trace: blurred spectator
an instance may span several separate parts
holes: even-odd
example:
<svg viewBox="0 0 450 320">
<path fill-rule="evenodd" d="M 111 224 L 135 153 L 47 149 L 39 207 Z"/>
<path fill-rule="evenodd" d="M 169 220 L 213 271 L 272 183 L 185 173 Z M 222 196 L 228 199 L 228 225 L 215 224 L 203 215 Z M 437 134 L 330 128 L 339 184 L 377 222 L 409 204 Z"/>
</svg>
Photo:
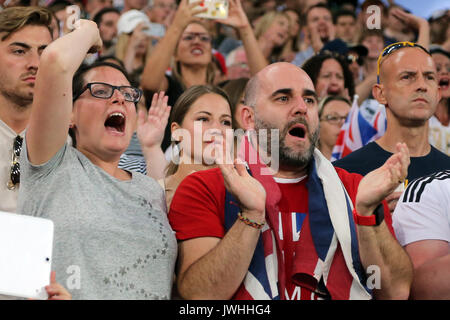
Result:
<svg viewBox="0 0 450 320">
<path fill-rule="evenodd" d="M 363 81 L 363 69 L 364 61 L 368 54 L 368 50 L 365 46 L 361 45 L 354 45 L 356 46 L 349 47 L 346 55 L 347 61 L 349 68 L 352 73 L 355 86 L 355 90 L 359 95 L 358 88 L 359 84 Z"/>
<path fill-rule="evenodd" d="M 336 37 L 341 39 L 346 42 L 349 46 L 354 45 L 357 40 L 357 31 L 356 33 L 357 25 L 356 16 L 354 12 L 346 10 L 341 10 L 336 13 L 334 17 L 334 21 L 336 32 Z"/>
<path fill-rule="evenodd" d="M 364 61 L 364 78 L 371 76 L 376 75 L 377 69 L 377 60 L 383 49 L 385 47 L 384 42 L 384 38 L 381 30 L 375 29 L 365 29 L 359 39 L 358 43 L 363 45 L 368 49 L 368 53 L 366 58 Z"/>
<path fill-rule="evenodd" d="M 439 85 L 441 88 L 442 97 L 437 106 L 434 116 L 430 118 L 430 124 L 429 122 L 430 131 L 429 133 L 430 143 L 437 148 L 450 156 L 450 88 L 449 84 L 450 80 L 450 53 L 444 50 L 440 47 L 435 45 L 429 50 L 436 65 Z"/>
<path fill-rule="evenodd" d="M 295 58 L 295 54 L 300 50 L 300 43 L 301 41 L 300 36 L 301 28 L 300 30 L 301 24 L 300 17 L 299 13 L 295 10 L 291 9 L 286 9 L 284 12 L 286 13 L 289 19 L 290 24 L 289 32 L 289 36 L 287 42 L 283 47 L 283 51 L 282 51 L 280 60 L 283 61 L 290 62 Z"/>
<path fill-rule="evenodd" d="M 48 7 L 49 10 L 52 11 L 58 20 L 60 25 L 60 36 L 61 36 L 70 32 L 71 30 L 69 25 L 68 27 L 67 19 L 69 16 L 68 12 L 67 12 L 66 8 L 73 5 L 70 1 L 64 0 L 55 0 L 55 1 L 51 3 Z"/>
<path fill-rule="evenodd" d="M 412 261 L 414 268 L 414 276 L 411 290 L 410 299 L 423 300 L 427 299 L 438 300 L 450 300 L 450 174 L 450 170 L 435 172 L 431 175 L 416 180 L 411 183 L 402 195 L 393 215 L 393 225 L 398 241 L 405 249 Z"/>
<path fill-rule="evenodd" d="M 255 0 L 255 2 L 254 6 L 260 8 L 265 13 L 275 10 L 277 3 L 277 1 L 273 0 Z"/>
<path fill-rule="evenodd" d="M 380 17 L 380 26 L 383 30 L 386 23 L 387 11 L 387 7 L 382 0 L 365 0 L 361 5 L 361 9 L 358 15 L 358 29 L 357 27 L 358 34 L 357 38 L 361 38 L 361 33 L 368 29 L 368 25 L 367 24 L 369 18 L 370 20 L 374 12 L 368 9 L 372 6 L 377 6 L 381 15 Z M 387 45 L 394 42 L 392 39 L 386 41 L 385 45 Z M 374 30 L 376 29 L 371 29 Z"/>
<path fill-rule="evenodd" d="M 358 0 L 328 0 L 328 4 L 330 8 L 333 12 L 337 12 L 341 10 L 353 12 L 356 12 L 358 7 L 359 7 L 358 2 Z"/>
<path fill-rule="evenodd" d="M 310 8 L 319 4 L 327 5 L 327 0 L 297 0 L 298 4 L 299 4 L 300 8 L 299 8 L 302 15 L 306 15 L 307 12 Z"/>
<path fill-rule="evenodd" d="M 383 34 L 388 38 L 392 39 L 393 42 L 404 41 L 415 41 L 415 36 L 414 32 L 405 22 L 405 21 L 400 18 L 399 11 L 404 11 L 402 12 L 411 13 L 405 9 L 398 5 L 394 5 L 387 8 L 387 16 L 386 25 L 383 30 Z"/>
<path fill-rule="evenodd" d="M 177 7 L 176 0 L 149 0 L 148 6 L 146 10 L 146 13 L 152 23 L 157 23 L 163 25 L 166 30 L 171 24 L 175 14 Z"/>
<path fill-rule="evenodd" d="M 315 87 L 316 92 L 319 98 L 320 99 L 328 95 L 338 95 L 346 97 L 351 102 L 354 94 L 354 88 L 353 77 L 343 56 L 334 52 L 325 51 L 307 60 L 302 67 L 311 79 Z"/>
<path fill-rule="evenodd" d="M 100 53 L 101 56 L 107 56 L 115 54 L 115 46 L 117 39 L 117 25 L 120 17 L 120 13 L 117 9 L 113 8 L 103 8 L 94 16 L 93 21 L 97 24 L 103 44 L 103 47 Z"/>
<path fill-rule="evenodd" d="M 431 43 L 434 44 L 438 44 L 442 45 L 446 42 L 448 42 L 450 38 L 448 32 L 450 25 L 450 10 L 446 9 L 441 9 L 434 12 L 431 16 L 428 21 L 430 25 L 430 29 Z M 449 51 L 448 47 L 446 50 Z"/>
<path fill-rule="evenodd" d="M 228 71 L 225 60 L 224 56 L 218 51 L 214 49 L 212 49 L 213 56 L 212 56 L 215 73 L 214 79 L 214 83 L 215 85 L 219 85 L 224 82 L 228 80 Z"/>
<path fill-rule="evenodd" d="M 169 97 L 169 105 L 173 105 L 182 92 L 193 85 L 204 84 L 213 84 L 215 72 L 212 56 L 211 36 L 208 30 L 194 15 L 203 12 L 207 9 L 199 7 L 195 4 L 188 4 L 188 0 L 182 0 L 178 8 L 173 22 L 162 39 L 158 43 L 147 60 L 141 83 L 147 95 L 164 90 Z M 267 62 L 259 49 L 254 33 L 242 8 L 239 0 L 230 0 L 229 5 L 229 15 L 227 19 L 222 19 L 221 23 L 229 25 L 237 29 L 243 42 L 248 60 L 251 73 L 255 73 L 265 66 Z M 170 131 L 168 127 L 162 145 L 163 151 L 170 145 Z M 171 75 L 165 75 L 170 65 L 171 67 Z"/>
<path fill-rule="evenodd" d="M 341 128 L 347 117 L 351 108 L 351 101 L 341 96 L 327 96 L 323 98 L 319 104 L 319 114 L 320 126 L 318 148 L 325 157 L 330 160 L 332 155 L 332 151 L 338 137 Z"/>
<path fill-rule="evenodd" d="M 424 47 L 428 49 L 430 44 L 430 27 L 428 21 L 425 19 L 407 12 L 398 8 L 394 8 L 389 12 L 398 20 L 402 22 L 406 29 L 411 31 L 414 36 L 411 38 L 416 42 Z"/>
<path fill-rule="evenodd" d="M 225 84 L 223 85 L 222 89 L 227 93 L 230 100 L 230 105 L 232 114 L 233 124 L 233 129 L 243 128 L 242 119 L 242 108 L 244 105 L 244 94 L 246 86 L 250 78 L 238 78 L 236 79 L 230 80 Z"/>
<path fill-rule="evenodd" d="M 126 12 L 121 15 L 117 23 L 117 28 L 118 38 L 115 51 L 115 54 L 118 59 L 123 61 L 126 70 L 129 74 L 134 86 L 140 84 L 140 78 L 144 68 L 147 55 L 149 53 L 151 46 L 150 36 L 145 32 L 151 28 L 149 18 L 142 12 L 134 9 Z"/>
<path fill-rule="evenodd" d="M 148 0 L 124 0 L 124 6 L 122 12 L 123 13 L 133 9 L 140 10 L 144 9 L 147 6 Z"/>
<path fill-rule="evenodd" d="M 105 8 L 112 8 L 113 4 L 113 0 L 88 0 L 84 3 L 86 3 L 85 8 L 86 18 L 88 18 L 92 20 L 99 11 Z"/>
<path fill-rule="evenodd" d="M 283 12 L 271 11 L 262 16 L 255 25 L 254 30 L 258 45 L 264 56 L 269 63 L 275 62 L 279 60 L 282 52 L 283 47 L 286 43 L 289 37 L 289 27 L 290 21 L 286 13 Z M 242 77 L 250 77 L 250 70 L 246 53 L 246 50 L 242 45 L 228 54 L 226 58 L 226 63 L 228 71 L 228 79 L 234 79 Z"/>
<path fill-rule="evenodd" d="M 448 101 L 450 98 L 450 52 L 444 50 L 440 47 L 433 47 L 430 52 L 436 65 L 437 72 L 439 85 L 441 89 L 442 98 L 439 104 L 435 114 L 438 119 L 444 126 L 448 126 L 450 122 L 449 115 Z"/>
<path fill-rule="evenodd" d="M 62 35 L 61 24 L 60 22 L 54 13 L 52 11 L 52 18 L 50 28 L 51 26 L 52 32 L 52 36 L 53 40 L 57 39 L 58 38 Z"/>
<path fill-rule="evenodd" d="M 306 12 L 304 16 L 305 27 L 303 28 L 304 36 L 304 46 L 301 51 L 297 53 L 292 63 L 298 66 L 300 66 L 309 58 L 320 51 L 325 43 L 334 39 L 335 37 L 335 28 L 333 24 L 331 10 L 324 4 L 318 4 L 309 8 Z"/>
</svg>

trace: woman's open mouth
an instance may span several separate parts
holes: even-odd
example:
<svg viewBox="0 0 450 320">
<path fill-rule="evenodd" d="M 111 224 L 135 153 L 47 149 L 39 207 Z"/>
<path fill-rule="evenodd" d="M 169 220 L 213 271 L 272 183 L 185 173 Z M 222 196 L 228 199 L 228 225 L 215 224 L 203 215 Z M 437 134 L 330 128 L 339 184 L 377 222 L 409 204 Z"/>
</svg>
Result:
<svg viewBox="0 0 450 320">
<path fill-rule="evenodd" d="M 123 113 L 119 112 L 114 112 L 109 115 L 104 124 L 107 130 L 112 132 L 119 133 L 124 133 L 125 129 L 125 116 Z"/>
</svg>

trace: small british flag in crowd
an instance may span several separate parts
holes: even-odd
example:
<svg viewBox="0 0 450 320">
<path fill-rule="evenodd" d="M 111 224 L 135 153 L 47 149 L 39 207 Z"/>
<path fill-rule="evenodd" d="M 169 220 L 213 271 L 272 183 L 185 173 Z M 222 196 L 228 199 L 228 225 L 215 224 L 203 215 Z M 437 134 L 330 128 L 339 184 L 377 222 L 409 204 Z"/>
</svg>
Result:
<svg viewBox="0 0 450 320">
<path fill-rule="evenodd" d="M 341 129 L 332 153 L 331 161 L 335 161 L 344 157 L 350 153 L 379 138 L 385 133 L 386 127 L 386 119 L 384 107 L 380 105 L 371 121 L 368 121 L 362 114 L 357 102 L 359 97 L 355 95 L 351 109 L 344 124 Z"/>
</svg>

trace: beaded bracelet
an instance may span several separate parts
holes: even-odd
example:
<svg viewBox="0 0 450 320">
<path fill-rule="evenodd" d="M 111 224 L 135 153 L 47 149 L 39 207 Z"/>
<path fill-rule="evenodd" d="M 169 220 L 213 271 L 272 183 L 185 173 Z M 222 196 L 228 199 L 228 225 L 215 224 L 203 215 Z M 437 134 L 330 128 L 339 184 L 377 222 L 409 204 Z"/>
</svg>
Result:
<svg viewBox="0 0 450 320">
<path fill-rule="evenodd" d="M 245 223 L 245 224 L 257 229 L 261 229 L 265 224 L 265 222 L 259 223 L 255 221 L 251 220 L 248 218 L 244 216 L 240 213 L 238 213 L 238 216 L 239 220 L 240 220 Z"/>
</svg>

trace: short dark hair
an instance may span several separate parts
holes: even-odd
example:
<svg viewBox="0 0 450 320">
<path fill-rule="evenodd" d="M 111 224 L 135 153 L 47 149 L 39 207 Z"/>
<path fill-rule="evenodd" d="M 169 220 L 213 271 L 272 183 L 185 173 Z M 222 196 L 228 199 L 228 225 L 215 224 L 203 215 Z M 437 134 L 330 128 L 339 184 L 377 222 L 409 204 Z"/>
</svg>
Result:
<svg viewBox="0 0 450 320">
<path fill-rule="evenodd" d="M 65 9 L 66 7 L 74 5 L 72 2 L 65 0 L 54 0 L 48 7 L 48 9 L 54 13 Z"/>
<path fill-rule="evenodd" d="M 372 36 L 376 36 L 382 39 L 384 43 L 384 41 L 385 41 L 383 33 L 383 31 L 379 29 L 370 29 L 364 28 L 361 33 L 359 37 L 358 42 L 360 44 L 367 38 Z"/>
<path fill-rule="evenodd" d="M 303 18 L 304 22 L 304 25 L 307 25 L 308 20 L 308 16 L 311 11 L 312 10 L 316 8 L 322 8 L 328 10 L 331 16 L 332 16 L 332 12 L 329 6 L 323 3 L 318 3 L 308 8 L 304 14 Z"/>
<path fill-rule="evenodd" d="M 340 64 L 343 71 L 344 81 L 344 87 L 348 89 L 349 95 L 351 98 L 355 94 L 355 90 L 353 77 L 351 72 L 349 69 L 348 64 L 346 60 L 342 55 L 332 52 L 325 51 L 310 58 L 302 65 L 302 69 L 308 74 L 312 81 L 315 87 L 316 86 L 319 74 L 323 64 L 326 60 L 330 59 L 334 59 Z"/>
<path fill-rule="evenodd" d="M 248 84 L 249 78 L 236 78 L 238 79 L 233 79 L 228 81 L 222 88 L 228 95 L 230 100 L 230 106 L 232 115 L 233 127 L 233 128 L 237 128 L 238 127 L 237 122 L 234 116 L 236 110 L 236 106 L 238 105 L 240 101 L 240 97 L 241 97 L 245 90 L 245 89 L 247 82 Z"/>
<path fill-rule="evenodd" d="M 342 9 L 338 11 L 337 11 L 333 17 L 333 24 L 335 24 L 336 25 L 340 17 L 345 16 L 350 16 L 354 18 L 356 21 L 356 14 L 353 12 L 349 10 Z"/>
<path fill-rule="evenodd" d="M 86 64 L 82 64 L 75 73 L 72 80 L 72 96 L 75 97 L 84 89 L 84 77 L 86 73 L 93 69 L 100 67 L 110 67 L 115 69 L 121 72 L 125 76 L 129 83 L 131 83 L 130 79 L 127 73 L 124 68 L 123 68 L 117 64 L 107 62 L 103 61 L 97 61 L 90 65 Z M 75 133 L 71 127 L 69 130 L 69 134 L 72 139 L 72 144 L 76 149 L 76 138 Z"/>
<path fill-rule="evenodd" d="M 114 63 L 103 61 L 97 61 L 92 64 L 88 65 L 89 64 L 82 64 L 75 73 L 73 77 L 72 86 L 72 92 L 74 97 L 79 94 L 82 89 L 83 91 L 84 83 L 84 75 L 91 70 L 96 68 L 103 67 L 110 67 L 115 69 L 119 71 L 126 77 L 127 81 L 131 83 L 130 78 L 126 70 L 119 65 Z"/>
<path fill-rule="evenodd" d="M 361 11 L 366 11 L 368 7 L 374 5 L 379 7 L 383 14 L 387 14 L 387 9 L 388 9 L 384 3 L 380 0 L 365 0 L 361 5 Z"/>
<path fill-rule="evenodd" d="M 319 109 L 318 111 L 319 119 L 322 115 L 326 105 L 331 102 L 334 101 L 341 101 L 346 103 L 351 107 L 352 107 L 352 103 L 346 98 L 342 96 L 338 95 L 335 96 L 329 95 L 325 97 L 319 102 Z"/>
<path fill-rule="evenodd" d="M 102 8 L 93 18 L 93 20 L 99 27 L 102 20 L 103 15 L 111 12 L 116 13 L 119 15 L 120 15 L 120 11 L 117 9 L 113 7 Z"/>
<path fill-rule="evenodd" d="M 50 27 L 52 19 L 52 14 L 49 10 L 45 8 L 32 6 L 33 7 L 15 7 L 7 8 L 0 12 L 0 32 L 7 32 L 1 39 L 3 41 L 7 38 L 13 33 L 28 25 L 43 26 L 47 28 L 52 36 L 52 31 Z"/>
</svg>

